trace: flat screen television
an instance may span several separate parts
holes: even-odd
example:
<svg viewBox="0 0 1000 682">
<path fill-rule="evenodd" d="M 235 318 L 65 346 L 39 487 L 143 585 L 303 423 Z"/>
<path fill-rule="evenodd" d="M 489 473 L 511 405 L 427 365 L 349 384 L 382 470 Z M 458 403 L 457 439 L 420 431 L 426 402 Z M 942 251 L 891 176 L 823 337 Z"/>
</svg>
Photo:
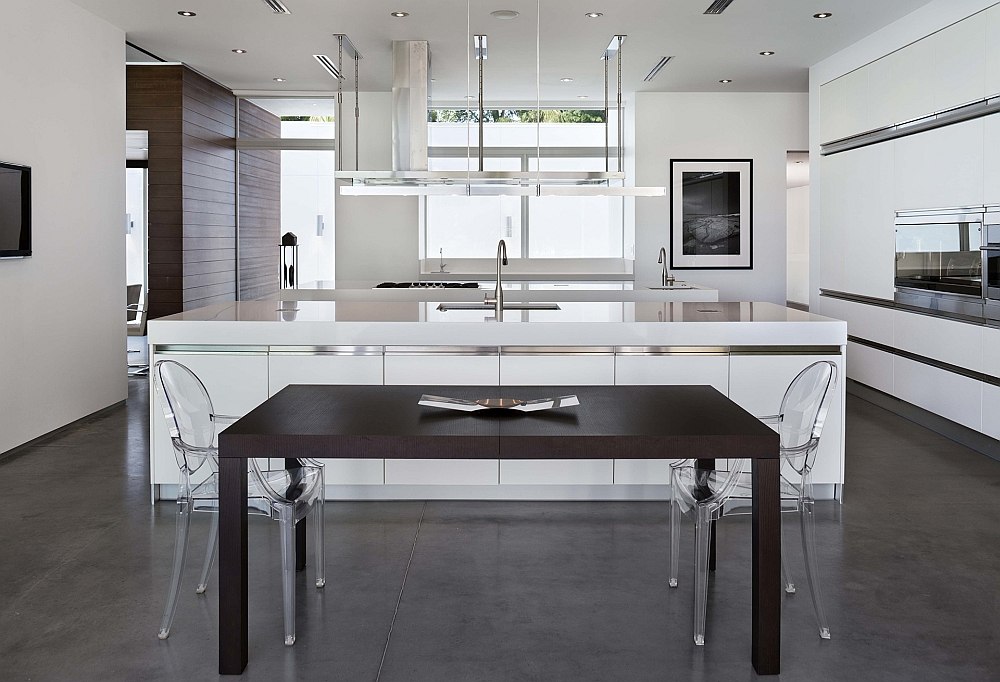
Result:
<svg viewBox="0 0 1000 682">
<path fill-rule="evenodd" d="M 0 258 L 31 257 L 31 169 L 26 166 L 0 162 Z"/>
</svg>

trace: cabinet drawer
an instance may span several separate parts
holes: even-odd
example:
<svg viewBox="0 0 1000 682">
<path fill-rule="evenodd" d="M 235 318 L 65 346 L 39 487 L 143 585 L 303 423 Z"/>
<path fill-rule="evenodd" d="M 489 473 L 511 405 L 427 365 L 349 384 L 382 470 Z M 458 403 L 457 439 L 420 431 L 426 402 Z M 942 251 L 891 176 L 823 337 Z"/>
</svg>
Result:
<svg viewBox="0 0 1000 682">
<path fill-rule="evenodd" d="M 386 385 L 499 385 L 499 357 L 495 353 L 490 355 L 453 355 L 433 353 L 425 354 L 394 354 L 387 351 L 384 360 L 384 380 Z"/>
<path fill-rule="evenodd" d="M 500 484 L 598 485 L 610 485 L 613 481 L 613 460 L 500 460 Z"/>
<path fill-rule="evenodd" d="M 506 386 L 529 385 L 615 385 L 615 356 L 609 352 L 604 354 L 596 353 L 581 353 L 576 355 L 554 354 L 500 354 L 500 384 Z"/>
<path fill-rule="evenodd" d="M 711 385 L 727 396 L 729 392 L 729 355 L 679 355 L 620 355 L 616 357 L 616 385 Z"/>
<path fill-rule="evenodd" d="M 325 385 L 352 384 L 379 385 L 383 383 L 383 360 L 381 352 L 371 355 L 345 355 L 323 354 L 311 355 L 271 354 L 268 359 L 268 384 L 269 394 L 273 395 L 286 386 L 292 384 L 321 384 Z"/>
<path fill-rule="evenodd" d="M 413 459 L 385 459 L 385 485 L 497 485 L 499 478 L 499 460 Z"/>
<path fill-rule="evenodd" d="M 894 360 L 894 385 L 896 397 L 970 428 L 978 431 L 982 429 L 983 384 L 979 381 L 897 356 Z"/>
</svg>

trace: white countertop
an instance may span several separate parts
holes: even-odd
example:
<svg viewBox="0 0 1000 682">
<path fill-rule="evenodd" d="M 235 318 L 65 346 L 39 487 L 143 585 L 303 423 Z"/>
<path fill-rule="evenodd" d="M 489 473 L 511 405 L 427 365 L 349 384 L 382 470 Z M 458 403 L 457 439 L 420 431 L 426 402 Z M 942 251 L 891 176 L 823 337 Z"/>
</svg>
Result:
<svg viewBox="0 0 1000 682">
<path fill-rule="evenodd" d="M 559 311 L 506 311 L 503 322 L 492 321 L 492 311 L 437 311 L 438 300 L 366 300 L 324 301 L 251 301 L 223 303 L 148 321 L 150 344 L 221 345 L 340 345 L 609 346 L 846 345 L 847 323 L 770 303 L 750 302 L 687 302 L 619 301 L 562 302 Z"/>
</svg>

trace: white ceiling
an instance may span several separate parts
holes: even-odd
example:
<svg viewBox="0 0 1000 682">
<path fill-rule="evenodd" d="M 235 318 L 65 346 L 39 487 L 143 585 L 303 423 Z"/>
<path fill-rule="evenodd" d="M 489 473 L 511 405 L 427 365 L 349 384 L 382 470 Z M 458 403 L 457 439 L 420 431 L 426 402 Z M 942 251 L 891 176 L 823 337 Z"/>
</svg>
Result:
<svg viewBox="0 0 1000 682">
<path fill-rule="evenodd" d="M 472 62 L 471 83 L 467 83 L 469 34 L 487 33 L 486 99 L 493 102 L 534 102 L 536 97 L 536 25 L 540 52 L 540 96 L 543 101 L 585 103 L 577 98 L 584 94 L 593 105 L 603 101 L 603 63 L 599 58 L 614 33 L 628 34 L 623 59 L 624 91 L 807 91 L 809 66 L 921 6 L 930 0 L 737 0 L 720 16 L 703 14 L 711 0 L 541 0 L 540 11 L 535 0 L 283 0 L 293 14 L 275 15 L 262 0 L 73 0 L 126 31 L 127 40 L 169 61 L 182 61 L 234 90 L 335 91 L 335 82 L 311 57 L 321 53 L 337 59 L 336 33 L 346 33 L 361 51 L 360 86 L 363 91 L 391 89 L 391 40 L 428 40 L 432 51 L 432 99 L 439 102 L 460 100 L 477 89 L 476 63 Z M 660 56 L 676 56 L 650 84 L 642 80 Z M 490 11 L 509 8 L 521 13 L 512 20 L 494 19 Z M 347 70 L 345 89 L 353 89 L 353 63 Z M 389 16 L 391 10 L 408 11 L 410 16 L 400 19 Z M 825 10 L 834 17 L 819 21 L 811 15 Z M 594 20 L 583 16 L 588 11 L 603 12 L 604 16 Z M 178 16 L 179 9 L 197 12 L 193 19 Z M 758 56 L 764 50 L 776 51 L 773 57 Z M 247 55 L 233 54 L 235 48 L 247 49 Z M 717 82 L 725 77 L 734 81 L 727 86 Z"/>
</svg>

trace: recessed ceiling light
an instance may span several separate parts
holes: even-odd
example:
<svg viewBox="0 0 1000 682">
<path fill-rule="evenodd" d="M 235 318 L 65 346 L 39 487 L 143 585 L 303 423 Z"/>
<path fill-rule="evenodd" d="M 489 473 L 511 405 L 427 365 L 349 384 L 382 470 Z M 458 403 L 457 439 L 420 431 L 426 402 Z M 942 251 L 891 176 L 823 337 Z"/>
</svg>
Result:
<svg viewBox="0 0 1000 682">
<path fill-rule="evenodd" d="M 397 18 L 403 18 L 409 16 L 409 12 L 399 11 L 391 11 L 390 15 Z"/>
<path fill-rule="evenodd" d="M 772 56 L 776 53 L 773 51 L 763 51 L 759 53 L 762 56 Z"/>
<path fill-rule="evenodd" d="M 281 77 L 276 77 L 272 79 L 276 82 L 285 82 L 286 79 Z"/>
<path fill-rule="evenodd" d="M 823 19 L 830 18 L 833 14 L 829 12 L 822 12 L 813 15 L 813 18 L 819 19 Z"/>
<path fill-rule="evenodd" d="M 561 82 L 573 82 L 574 79 L 570 77 L 565 77 L 560 79 Z"/>
<path fill-rule="evenodd" d="M 597 12 L 589 12 L 584 15 L 589 18 L 598 18 L 603 16 L 603 13 Z"/>
<path fill-rule="evenodd" d="M 237 54 L 244 54 L 248 51 L 247 50 L 237 48 L 239 49 L 234 49 L 231 51 Z"/>
<path fill-rule="evenodd" d="M 730 79 L 723 79 L 719 80 L 719 83 L 724 84 L 728 84 L 732 82 L 732 80 Z"/>
<path fill-rule="evenodd" d="M 176 12 L 181 16 L 186 17 L 194 17 L 198 15 L 194 12 L 190 11 L 180 11 Z"/>
<path fill-rule="evenodd" d="M 495 10 L 490 13 L 494 18 L 507 20 L 512 19 L 518 16 L 520 14 L 517 11 L 508 9 L 503 9 L 499 10 Z"/>
</svg>

